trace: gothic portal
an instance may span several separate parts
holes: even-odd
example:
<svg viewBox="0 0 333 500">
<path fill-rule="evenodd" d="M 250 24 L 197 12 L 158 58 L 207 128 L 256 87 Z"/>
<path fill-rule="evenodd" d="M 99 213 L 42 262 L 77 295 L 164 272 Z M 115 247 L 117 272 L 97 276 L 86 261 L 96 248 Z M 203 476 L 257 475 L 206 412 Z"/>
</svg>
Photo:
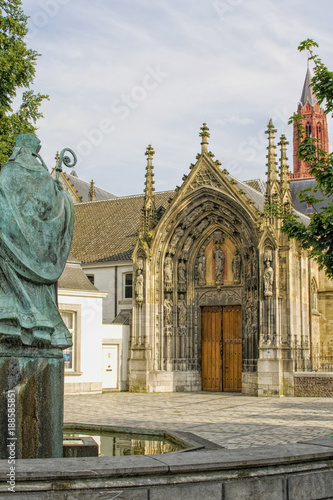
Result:
<svg viewBox="0 0 333 500">
<path fill-rule="evenodd" d="M 201 390 L 242 392 L 252 394 L 278 395 L 285 380 L 289 381 L 292 341 L 291 323 L 300 321 L 298 313 L 293 318 L 289 302 L 296 301 L 300 284 L 287 272 L 294 266 L 303 277 L 308 268 L 306 257 L 295 243 L 286 241 L 280 230 L 278 220 L 264 208 L 273 201 L 283 204 L 286 210 L 291 210 L 291 203 L 285 137 L 281 137 L 280 175 L 275 160 L 274 127 L 271 121 L 268 128 L 268 163 L 266 196 L 236 179 L 220 166 L 208 148 L 208 129 L 205 124 L 201 129 L 201 153 L 171 200 L 168 207 L 155 207 L 153 172 L 153 148 L 147 147 L 147 166 L 144 203 L 138 240 L 133 255 L 133 273 L 136 278 L 129 360 L 129 391 L 192 391 Z M 308 341 L 308 331 L 298 331 L 304 342 Z"/>
</svg>

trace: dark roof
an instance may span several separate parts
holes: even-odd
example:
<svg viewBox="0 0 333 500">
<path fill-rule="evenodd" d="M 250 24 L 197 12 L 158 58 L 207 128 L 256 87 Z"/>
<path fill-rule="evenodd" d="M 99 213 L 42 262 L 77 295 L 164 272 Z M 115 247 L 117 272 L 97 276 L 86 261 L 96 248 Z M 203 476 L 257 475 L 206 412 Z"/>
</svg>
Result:
<svg viewBox="0 0 333 500">
<path fill-rule="evenodd" d="M 316 210 L 320 211 L 320 209 L 326 206 L 329 201 L 333 202 L 333 197 L 324 196 L 320 191 L 316 193 L 312 191 L 317 184 L 315 179 L 303 179 L 290 182 L 290 186 L 293 204 L 295 209 L 300 212 L 308 216 L 313 214 Z M 315 196 L 319 199 L 323 201 L 315 205 L 315 209 L 312 207 L 308 207 L 307 203 L 301 202 L 298 198 L 298 193 L 304 189 L 308 189 L 312 190 L 307 193 Z"/>
<path fill-rule="evenodd" d="M 255 179 L 251 180 L 247 180 L 243 181 L 243 182 L 259 192 L 263 194 L 267 193 L 266 192 L 266 182 L 260 179 Z"/>
<path fill-rule="evenodd" d="M 306 102 L 309 102 L 311 106 L 314 106 L 316 100 L 312 90 L 311 81 L 311 74 L 308 66 L 307 70 L 303 88 L 301 97 L 300 101 L 303 107 L 305 106 Z"/>
<path fill-rule="evenodd" d="M 264 193 L 260 191 L 251 185 L 251 181 L 240 181 L 236 179 L 236 178 L 229 174 L 228 179 L 236 183 L 235 185 L 238 190 L 244 190 L 246 197 L 254 202 L 254 208 L 263 212 L 264 209 L 265 199 Z"/>
<path fill-rule="evenodd" d="M 58 281 L 58 288 L 63 289 L 74 290 L 95 291 L 99 291 L 89 280 L 84 272 L 81 267 L 79 262 L 72 261 L 68 261 L 63 272 Z"/>
<path fill-rule="evenodd" d="M 134 247 L 137 241 L 140 222 L 141 211 L 144 201 L 144 194 L 132 196 L 122 197 L 101 201 L 75 204 L 75 218 L 74 235 L 71 250 L 71 258 L 86 263 L 125 261 L 130 261 L 131 259 Z M 168 207 L 168 201 L 175 191 L 168 191 L 155 194 L 155 202 L 157 210 L 160 206 Z"/>
<path fill-rule="evenodd" d="M 131 261 L 133 251 L 137 241 L 141 215 L 144 202 L 144 194 L 99 201 L 75 204 L 75 219 L 74 234 L 70 257 L 83 263 L 122 262 Z M 243 190 L 246 198 L 252 200 L 256 209 L 263 212 L 265 203 L 265 183 L 259 179 L 252 181 L 239 181 L 229 174 L 228 179 L 235 183 L 236 187 Z M 290 183 L 294 207 L 302 222 L 308 225 L 310 219 L 305 216 L 307 207 L 301 204 L 297 198 L 297 194 L 300 189 L 304 189 L 304 183 L 313 181 L 306 181 L 294 181 Z M 162 207 L 167 208 L 169 199 L 175 195 L 174 190 L 165 192 L 155 193 L 155 202 L 157 211 Z"/>
<path fill-rule="evenodd" d="M 130 321 L 131 309 L 123 309 L 125 310 L 121 310 L 112 323 L 115 324 L 129 325 L 130 323 Z"/>
<path fill-rule="evenodd" d="M 70 174 L 66 173 L 64 174 L 70 182 L 78 193 L 78 195 L 82 198 L 82 202 L 88 202 L 88 196 L 91 184 L 91 183 L 83 180 L 79 178 L 75 171 Z M 95 186 L 96 201 L 117 198 L 117 196 L 99 187 Z"/>
</svg>

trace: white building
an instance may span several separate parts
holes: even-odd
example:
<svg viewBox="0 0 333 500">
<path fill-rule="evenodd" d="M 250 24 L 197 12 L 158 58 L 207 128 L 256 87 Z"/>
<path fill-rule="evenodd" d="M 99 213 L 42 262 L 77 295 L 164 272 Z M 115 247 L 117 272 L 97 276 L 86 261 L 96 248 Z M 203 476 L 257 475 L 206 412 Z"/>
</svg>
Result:
<svg viewBox="0 0 333 500">
<path fill-rule="evenodd" d="M 59 308 L 64 321 L 72 335 L 73 347 L 64 351 L 65 367 L 65 393 L 100 392 L 104 390 L 126 390 L 127 355 L 128 345 L 128 332 L 129 326 L 103 323 L 103 299 L 107 300 L 107 292 L 101 292 L 89 281 L 78 262 L 69 261 L 58 283 L 58 296 Z"/>
</svg>

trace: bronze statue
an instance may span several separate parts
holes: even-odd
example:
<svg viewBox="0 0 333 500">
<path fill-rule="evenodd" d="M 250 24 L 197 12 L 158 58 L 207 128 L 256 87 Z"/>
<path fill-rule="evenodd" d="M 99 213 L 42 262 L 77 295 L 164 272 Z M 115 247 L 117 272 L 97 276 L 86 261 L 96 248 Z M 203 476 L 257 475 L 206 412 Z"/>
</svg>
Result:
<svg viewBox="0 0 333 500">
<path fill-rule="evenodd" d="M 1 167 L 0 176 L 0 341 L 10 344 L 37 347 L 56 347 L 65 348 L 71 345 L 71 337 L 58 311 L 56 283 L 64 268 L 70 249 L 73 231 L 74 217 L 73 204 L 68 193 L 64 191 L 60 182 L 52 178 L 46 166 L 38 153 L 41 147 L 39 139 L 32 134 L 19 134 L 13 153 L 8 162 Z"/>
</svg>

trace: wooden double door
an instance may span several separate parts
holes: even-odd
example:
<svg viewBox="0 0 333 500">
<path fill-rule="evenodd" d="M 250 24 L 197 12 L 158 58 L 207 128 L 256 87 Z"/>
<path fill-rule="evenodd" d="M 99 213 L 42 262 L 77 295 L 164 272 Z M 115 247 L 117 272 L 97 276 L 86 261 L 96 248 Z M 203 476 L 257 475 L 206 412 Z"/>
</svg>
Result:
<svg viewBox="0 0 333 500">
<path fill-rule="evenodd" d="M 242 386 L 242 313 L 241 306 L 226 306 L 224 307 L 202 307 L 201 316 L 202 360 L 202 391 L 236 392 L 241 392 Z"/>
</svg>

